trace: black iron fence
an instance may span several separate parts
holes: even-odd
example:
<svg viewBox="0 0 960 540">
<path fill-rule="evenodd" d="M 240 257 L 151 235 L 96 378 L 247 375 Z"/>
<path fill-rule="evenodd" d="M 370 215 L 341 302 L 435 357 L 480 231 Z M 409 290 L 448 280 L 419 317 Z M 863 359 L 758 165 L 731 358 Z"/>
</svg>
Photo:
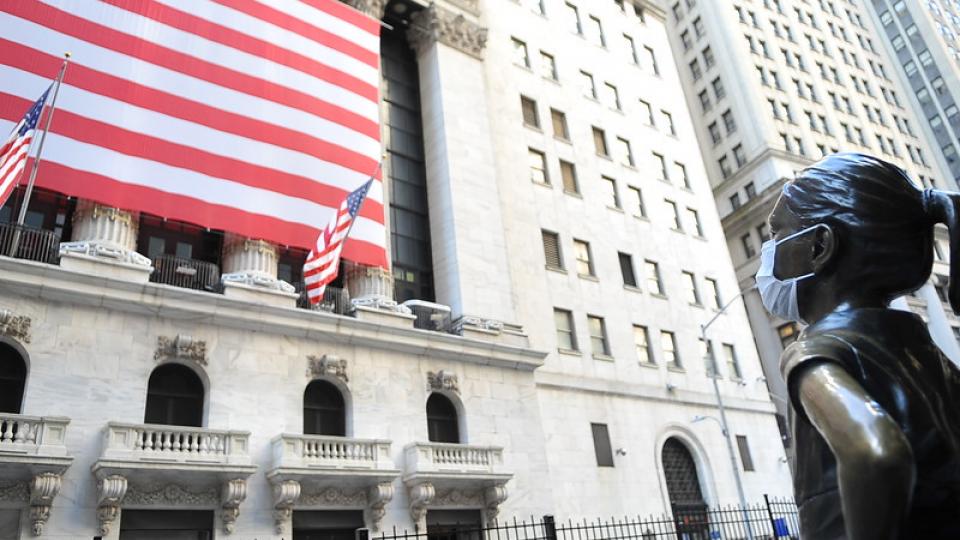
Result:
<svg viewBox="0 0 960 540">
<path fill-rule="evenodd" d="M 348 289 L 327 286 L 324 291 L 323 298 L 315 308 L 318 310 L 341 315 L 346 315 L 350 312 L 351 306 Z M 303 282 L 296 282 L 292 284 L 298 294 L 297 307 L 305 309 L 314 309 L 311 305 Z"/>
<path fill-rule="evenodd" d="M 152 259 L 154 270 L 150 277 L 150 281 L 184 288 L 216 292 L 220 291 L 220 270 L 216 264 L 172 255 L 158 255 Z"/>
<path fill-rule="evenodd" d="M 54 231 L 9 223 L 0 224 L 0 255 L 36 261 L 51 264 L 57 263 L 60 238 Z"/>
<path fill-rule="evenodd" d="M 765 496 L 763 503 L 749 506 L 697 507 L 674 505 L 672 515 L 630 517 L 575 521 L 560 521 L 549 515 L 522 521 L 499 521 L 487 526 L 471 525 L 449 525 L 430 527 L 425 531 L 394 530 L 371 534 L 364 529 L 358 530 L 356 540 L 740 540 L 749 538 L 747 525 L 754 540 L 799 540 L 799 523 L 797 507 L 792 500 L 773 499 Z"/>
</svg>

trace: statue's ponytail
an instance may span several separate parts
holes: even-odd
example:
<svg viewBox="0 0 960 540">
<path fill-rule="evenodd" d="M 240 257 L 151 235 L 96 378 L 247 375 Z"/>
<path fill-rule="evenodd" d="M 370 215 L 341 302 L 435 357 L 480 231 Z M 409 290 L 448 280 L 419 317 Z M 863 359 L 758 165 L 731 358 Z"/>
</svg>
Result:
<svg viewBox="0 0 960 540">
<path fill-rule="evenodd" d="M 924 211 L 931 221 L 931 225 L 944 224 L 948 227 L 950 242 L 950 272 L 948 297 L 953 310 L 960 312 L 960 194 L 930 189 L 925 189 L 923 193 L 923 205 Z"/>
</svg>

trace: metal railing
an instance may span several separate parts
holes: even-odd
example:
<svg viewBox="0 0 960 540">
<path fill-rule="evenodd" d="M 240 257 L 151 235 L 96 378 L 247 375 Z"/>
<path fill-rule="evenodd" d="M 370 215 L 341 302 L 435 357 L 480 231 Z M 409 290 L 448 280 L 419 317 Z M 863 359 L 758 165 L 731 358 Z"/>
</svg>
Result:
<svg viewBox="0 0 960 540">
<path fill-rule="evenodd" d="M 151 282 L 165 284 L 183 288 L 216 292 L 220 292 L 220 271 L 218 266 L 212 263 L 170 255 L 158 255 L 152 259 L 154 270 L 150 278 Z"/>
<path fill-rule="evenodd" d="M 59 236 L 53 231 L 35 228 L 24 225 L 17 225 L 13 223 L 0 224 L 0 255 L 57 265 L 59 244 L 60 240 Z"/>
<path fill-rule="evenodd" d="M 317 310 L 342 315 L 348 315 L 352 307 L 350 301 L 348 289 L 326 286 L 324 293 L 323 298 L 316 308 Z M 294 282 L 292 284 L 299 295 L 296 306 L 305 309 L 314 309 L 310 304 L 306 289 L 303 282 Z"/>
<path fill-rule="evenodd" d="M 573 521 L 559 521 L 550 515 L 526 520 L 498 521 L 484 527 L 477 523 L 445 526 L 435 531 L 428 525 L 427 530 L 411 531 L 395 529 L 372 535 L 365 528 L 357 531 L 357 540 L 426 540 L 438 538 L 455 538 L 459 540 L 710 540 L 714 539 L 727 540 L 747 538 L 743 515 L 748 517 L 755 538 L 767 540 L 799 540 L 799 520 L 798 509 L 792 500 L 773 499 L 765 496 L 763 503 L 745 507 L 731 506 L 708 508 L 704 505 L 682 507 L 674 505 L 673 515 L 659 515 Z"/>
</svg>

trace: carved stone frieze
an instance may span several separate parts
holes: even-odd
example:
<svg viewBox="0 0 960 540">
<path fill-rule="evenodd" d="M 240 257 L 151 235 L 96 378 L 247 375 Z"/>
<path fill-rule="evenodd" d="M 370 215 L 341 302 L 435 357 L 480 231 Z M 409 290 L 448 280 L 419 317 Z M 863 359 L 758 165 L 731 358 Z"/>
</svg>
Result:
<svg viewBox="0 0 960 540">
<path fill-rule="evenodd" d="M 463 316 L 454 323 L 454 329 L 459 332 L 464 326 L 468 326 L 490 331 L 502 331 L 504 328 L 504 323 L 500 321 L 492 319 L 485 319 L 480 317 L 470 316 Z"/>
<path fill-rule="evenodd" d="M 160 361 L 173 358 L 193 361 L 203 366 L 207 366 L 207 355 L 206 342 L 201 340 L 197 340 L 188 335 L 178 334 L 174 339 L 164 336 L 159 336 L 157 348 L 154 357 L 156 361 Z"/>
<path fill-rule="evenodd" d="M 425 519 L 428 506 L 432 503 L 436 495 L 436 491 L 432 483 L 426 482 L 409 487 L 410 514 L 415 524 L 419 524 Z"/>
<path fill-rule="evenodd" d="M 34 476 L 30 485 L 30 511 L 31 529 L 34 536 L 40 536 L 49 517 L 53 500 L 60 491 L 62 483 L 62 477 L 60 473 L 46 472 Z"/>
<path fill-rule="evenodd" d="M 386 4 L 388 3 L 388 0 L 340 0 L 344 3 L 378 20 L 384 16 Z"/>
<path fill-rule="evenodd" d="M 466 491 L 458 489 L 450 489 L 437 493 L 432 503 L 433 506 L 484 506 L 484 494 L 483 490 L 471 491 Z"/>
<path fill-rule="evenodd" d="M 10 310 L 4 309 L 0 309 L 0 335 L 6 336 L 24 343 L 30 343 L 30 336 L 31 318 L 25 315 L 18 315 Z"/>
<path fill-rule="evenodd" d="M 123 502 L 129 505 L 181 505 L 193 507 L 215 505 L 219 502 L 219 495 L 216 488 L 198 492 L 191 491 L 176 484 L 139 486 L 134 484 L 130 484 Z"/>
<path fill-rule="evenodd" d="M 28 483 L 23 481 L 16 482 L 13 482 L 0 484 L 0 501 L 7 502 L 24 502 L 29 499 L 30 493 Z"/>
<path fill-rule="evenodd" d="M 225 534 L 232 534 L 235 529 L 235 524 L 239 514 L 239 506 L 245 500 L 247 493 L 246 479 L 232 479 L 224 482 L 222 486 L 221 495 L 221 517 L 223 530 Z"/>
<path fill-rule="evenodd" d="M 382 520 L 386 512 L 385 507 L 392 499 L 394 495 L 394 488 L 392 483 L 388 482 L 381 482 L 369 488 L 367 494 L 367 506 L 366 510 L 367 516 L 367 522 L 370 524 L 373 531 L 379 531 Z"/>
<path fill-rule="evenodd" d="M 408 33 L 408 39 L 417 51 L 422 53 L 435 41 L 455 48 L 467 54 L 480 59 L 486 44 L 488 31 L 479 24 L 466 18 L 464 15 L 432 3 L 429 7 L 413 15 Z"/>
<path fill-rule="evenodd" d="M 364 490 L 348 491 L 338 487 L 325 487 L 315 491 L 301 495 L 299 504 L 306 506 L 366 506 L 367 502 L 367 494 Z"/>
<path fill-rule="evenodd" d="M 119 515 L 120 506 L 125 496 L 128 486 L 127 480 L 124 476 L 118 475 L 110 475 L 103 478 L 99 479 L 97 486 L 97 507 L 98 529 L 100 536 L 108 536 L 112 525 Z"/>
<path fill-rule="evenodd" d="M 300 482 L 293 480 L 286 480 L 273 483 L 273 490 L 274 508 L 273 515 L 275 523 L 275 529 L 277 534 L 284 534 L 286 529 L 286 525 L 292 518 L 292 512 L 293 508 L 300 496 L 301 492 L 301 487 Z"/>
<path fill-rule="evenodd" d="M 344 382 L 348 382 L 347 367 L 347 360 L 333 355 L 321 355 L 323 356 L 307 355 L 308 363 L 307 376 L 311 378 L 319 378 L 327 376 L 332 377 L 336 377 Z"/>
<path fill-rule="evenodd" d="M 454 374 L 441 370 L 437 372 L 427 372 L 427 389 L 433 391 L 447 391 L 459 394 L 460 392 L 457 374 Z"/>
</svg>

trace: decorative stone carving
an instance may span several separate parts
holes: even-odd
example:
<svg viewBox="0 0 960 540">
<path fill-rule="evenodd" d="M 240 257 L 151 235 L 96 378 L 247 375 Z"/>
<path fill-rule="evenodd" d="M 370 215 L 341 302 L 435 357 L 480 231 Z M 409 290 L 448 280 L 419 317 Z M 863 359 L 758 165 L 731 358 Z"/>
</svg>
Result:
<svg viewBox="0 0 960 540">
<path fill-rule="evenodd" d="M 426 482 L 409 487 L 409 492 L 410 508 L 411 516 L 415 524 L 421 523 L 425 518 L 428 506 L 432 503 L 436 495 L 435 489 L 432 483 Z"/>
<path fill-rule="evenodd" d="M 392 483 L 388 482 L 382 482 L 369 488 L 367 494 L 367 507 L 366 509 L 367 517 L 366 521 L 370 524 L 373 531 L 375 532 L 380 530 L 381 523 L 386 512 L 385 507 L 392 499 L 394 495 L 394 488 Z"/>
<path fill-rule="evenodd" d="M 284 534 L 286 528 L 286 524 L 290 522 L 293 508 L 300 496 L 301 490 L 301 486 L 299 482 L 295 480 L 286 480 L 274 483 L 273 488 L 274 508 L 273 515 L 275 522 L 275 529 L 277 534 Z"/>
<path fill-rule="evenodd" d="M 454 323 L 454 329 L 458 332 L 465 326 L 472 326 L 483 330 L 496 331 L 498 332 L 504 330 L 504 323 L 500 321 L 492 319 L 485 319 L 480 317 L 468 316 L 463 316 Z"/>
<path fill-rule="evenodd" d="M 460 393 L 457 375 L 441 370 L 435 373 L 431 371 L 427 373 L 428 390 L 435 391 L 449 391 L 458 394 Z"/>
<path fill-rule="evenodd" d="M 487 29 L 461 15 L 432 2 L 429 7 L 413 15 L 408 33 L 408 40 L 420 54 L 436 41 L 457 49 L 478 59 L 482 59 L 482 53 L 487 41 Z"/>
<path fill-rule="evenodd" d="M 351 300 L 351 305 L 355 307 L 359 306 L 406 314 L 411 313 L 410 309 L 393 301 L 393 277 L 388 270 L 378 267 L 353 264 L 347 264 L 345 268 L 345 280 Z"/>
<path fill-rule="evenodd" d="M 152 263 L 149 259 L 135 251 L 138 232 L 138 219 L 135 213 L 101 205 L 90 200 L 80 199 L 73 215 L 73 241 L 61 243 L 59 249 L 61 256 L 65 253 L 71 253 L 111 259 L 118 262 L 151 268 Z"/>
<path fill-rule="evenodd" d="M 484 506 L 484 495 L 483 490 L 469 492 L 458 489 L 451 489 L 438 493 L 435 497 L 432 503 L 435 506 Z"/>
<path fill-rule="evenodd" d="M 27 482 L 20 481 L 10 483 L 0 484 L 0 501 L 7 502 L 22 502 L 28 500 L 30 494 Z"/>
<path fill-rule="evenodd" d="M 180 505 L 193 507 L 215 505 L 219 502 L 218 492 L 215 488 L 206 491 L 196 492 L 190 491 L 176 484 L 141 486 L 130 484 L 123 502 L 128 505 Z"/>
<path fill-rule="evenodd" d="M 203 366 L 207 366 L 206 342 L 201 340 L 196 340 L 189 335 L 179 334 L 173 339 L 163 336 L 159 336 L 157 348 L 154 357 L 156 361 L 172 358 L 190 360 L 195 362 Z"/>
<path fill-rule="evenodd" d="M 124 476 L 118 475 L 110 475 L 98 480 L 97 505 L 98 530 L 100 536 L 105 536 L 109 535 L 111 526 L 119 515 L 120 507 L 126 493 L 128 485 L 127 480 Z"/>
<path fill-rule="evenodd" d="M 314 492 L 302 495 L 300 499 L 300 504 L 310 506 L 366 506 L 367 502 L 367 494 L 364 490 L 350 491 L 346 491 L 338 487 L 327 487 Z"/>
<path fill-rule="evenodd" d="M 384 15 L 386 5 L 389 0 L 340 0 L 344 3 L 378 20 L 382 19 Z"/>
<path fill-rule="evenodd" d="M 484 493 L 484 504 L 486 511 L 486 517 L 489 524 L 495 522 L 499 512 L 499 506 L 506 500 L 508 493 L 505 485 L 492 486 L 487 487 Z"/>
<path fill-rule="evenodd" d="M 478 16 L 480 12 L 479 7 L 479 0 L 445 0 L 449 3 L 455 6 L 459 7 L 472 13 Z"/>
<path fill-rule="evenodd" d="M 38 536 L 42 535 L 45 524 L 49 518 L 51 507 L 54 499 L 59 492 L 62 484 L 62 475 L 51 472 L 46 472 L 35 475 L 32 480 L 30 487 L 30 517 L 33 536 Z"/>
<path fill-rule="evenodd" d="M 224 534 L 232 534 L 235 529 L 235 523 L 239 515 L 239 506 L 245 500 L 247 493 L 246 479 L 232 479 L 223 483 L 221 494 L 221 517 Z"/>
<path fill-rule="evenodd" d="M 277 269 L 278 251 L 275 245 L 265 241 L 252 239 L 234 234 L 227 234 L 223 247 L 224 261 L 224 273 L 221 277 L 222 282 L 249 286 L 290 293 L 295 293 L 295 288 L 288 283 L 277 279 Z"/>
<path fill-rule="evenodd" d="M 0 309 L 0 335 L 6 336 L 24 343 L 30 343 L 30 329 L 32 321 L 31 318 L 25 315 L 17 315 L 10 310 L 4 309 Z"/>
<path fill-rule="evenodd" d="M 307 376 L 311 378 L 320 378 L 326 376 L 334 377 L 338 378 L 344 382 L 348 382 L 347 367 L 347 360 L 331 355 L 324 355 L 319 357 L 314 355 L 307 355 L 308 363 Z"/>
</svg>

